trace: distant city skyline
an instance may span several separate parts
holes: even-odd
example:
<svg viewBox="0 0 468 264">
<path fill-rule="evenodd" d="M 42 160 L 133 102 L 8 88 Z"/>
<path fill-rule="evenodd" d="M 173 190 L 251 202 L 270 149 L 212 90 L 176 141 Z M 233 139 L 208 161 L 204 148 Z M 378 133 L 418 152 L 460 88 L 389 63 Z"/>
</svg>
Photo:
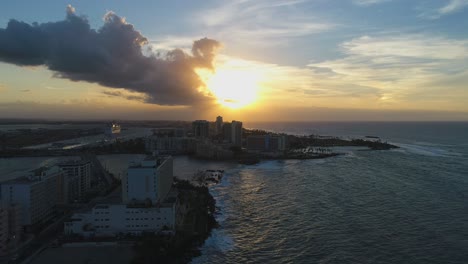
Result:
<svg viewBox="0 0 468 264">
<path fill-rule="evenodd" d="M 393 0 L 295 1 L 216 1 L 156 3 L 152 1 L 140 1 L 136 3 L 98 2 L 49 0 L 40 2 L 19 1 L 1 4 L 0 21 L 0 118 L 32 118 L 70 120 L 100 119 L 175 120 L 213 119 L 220 114 L 225 120 L 262 121 L 468 121 L 468 36 L 468 0 L 419 0 L 413 1 Z"/>
</svg>

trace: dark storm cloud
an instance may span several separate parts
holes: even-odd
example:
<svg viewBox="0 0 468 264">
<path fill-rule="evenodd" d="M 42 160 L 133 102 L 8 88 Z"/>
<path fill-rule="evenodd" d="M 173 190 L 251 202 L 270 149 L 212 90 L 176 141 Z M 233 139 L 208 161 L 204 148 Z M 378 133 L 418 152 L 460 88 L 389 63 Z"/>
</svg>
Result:
<svg viewBox="0 0 468 264">
<path fill-rule="evenodd" d="M 204 84 L 195 72 L 194 68 L 204 68 L 213 69 L 213 60 L 220 43 L 215 40 L 205 38 L 195 41 L 192 48 L 192 54 L 188 54 L 179 49 L 173 50 L 164 55 L 157 55 L 144 56 L 142 47 L 149 42 L 144 36 L 122 18 L 111 12 L 107 13 L 104 18 L 104 25 L 97 30 L 91 28 L 86 18 L 76 15 L 73 8 L 68 6 L 65 20 L 56 22 L 29 24 L 12 19 L 4 30 L 0 28 L 0 61 L 23 66 L 33 66 L 44 65 L 54 72 L 54 77 L 65 78 L 75 81 L 84 81 L 98 83 L 104 86 L 125 89 L 146 94 L 146 102 L 164 105 L 189 105 L 198 104 L 212 99 L 211 97 L 199 92 L 198 88 Z"/>
<path fill-rule="evenodd" d="M 127 100 L 142 101 L 142 102 L 146 100 L 146 97 L 139 95 L 135 95 L 123 93 L 122 91 L 116 90 L 112 91 L 108 90 L 104 91 L 101 93 L 110 97 L 119 97 L 127 99 Z"/>
</svg>

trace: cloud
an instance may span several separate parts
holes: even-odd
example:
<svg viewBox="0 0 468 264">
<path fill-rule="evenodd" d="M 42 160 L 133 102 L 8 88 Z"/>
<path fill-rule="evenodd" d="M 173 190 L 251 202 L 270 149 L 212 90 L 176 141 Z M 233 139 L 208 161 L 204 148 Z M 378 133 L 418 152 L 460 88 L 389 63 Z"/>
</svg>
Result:
<svg viewBox="0 0 468 264">
<path fill-rule="evenodd" d="M 353 3 L 355 3 L 357 5 L 364 6 L 368 6 L 376 4 L 378 4 L 391 1 L 392 0 L 354 0 Z"/>
<path fill-rule="evenodd" d="M 468 100 L 468 91 L 459 89 L 460 85 L 468 78 L 468 68 L 466 64 L 468 57 L 468 41 L 431 36 L 419 35 L 402 35 L 398 36 L 364 36 L 345 42 L 341 46 L 344 57 L 337 59 L 310 63 L 309 67 L 327 69 L 330 75 L 337 81 L 365 86 L 375 87 L 381 90 L 381 102 L 392 103 L 407 108 L 418 108 L 425 107 L 429 109 L 435 107 L 451 110 L 467 109 L 463 102 Z M 420 95 L 432 93 L 437 90 L 437 98 Z"/>
<path fill-rule="evenodd" d="M 204 84 L 195 72 L 195 68 L 205 68 L 213 70 L 213 61 L 220 45 L 218 41 L 206 38 L 200 39 L 193 42 L 191 54 L 179 49 L 175 49 L 163 54 L 155 54 L 145 49 L 148 43 L 147 39 L 123 18 L 110 11 L 104 17 L 104 25 L 97 30 L 91 29 L 88 21 L 83 17 L 76 15 L 74 7 L 68 6 L 65 20 L 56 22 L 27 24 L 13 19 L 9 21 L 5 29 L 0 29 L 0 61 L 23 66 L 34 66 L 43 65 L 54 72 L 55 77 L 69 79 L 73 81 L 86 81 L 114 88 L 121 88 L 134 92 L 146 94 L 145 102 L 163 105 L 191 105 L 202 104 L 213 100 L 212 96 L 203 89 Z"/>
<path fill-rule="evenodd" d="M 124 105 L 118 105 L 102 102 L 95 102 L 91 100 L 77 100 L 72 102 L 60 103 L 41 103 L 29 101 L 20 101 L 6 103 L 0 102 L 0 118 L 35 118 L 49 120 L 120 120 L 132 119 L 137 120 L 193 120 L 199 118 L 211 119 L 220 112 L 204 113 L 196 112 L 190 107 L 161 106 L 148 104 Z M 260 121 L 309 121 L 313 120 L 322 121 L 404 121 L 425 121 L 443 120 L 468 121 L 467 111 L 430 111 L 412 110 L 358 109 L 352 109 L 343 107 L 331 108 L 306 105 L 298 105 L 291 107 L 270 104 L 264 107 L 246 110 L 241 112 L 223 113 L 224 119 L 240 119 L 247 122 Z"/>
<path fill-rule="evenodd" d="M 140 93 L 130 92 L 123 89 L 115 90 L 107 89 L 105 90 L 101 93 L 110 97 L 115 97 L 124 98 L 128 100 L 144 102 L 147 100 L 147 95 L 143 93 Z"/>
<path fill-rule="evenodd" d="M 23 89 L 19 91 L 25 93 L 27 92 L 30 92 L 32 90 L 28 89 Z"/>
<path fill-rule="evenodd" d="M 321 89 L 303 89 L 304 94 L 309 95 L 316 97 L 340 97 L 344 98 L 349 97 L 373 97 L 377 98 L 381 97 L 382 93 L 380 89 L 373 87 L 359 85 L 348 83 L 349 84 L 342 83 L 344 84 L 332 84 L 328 83 L 327 88 L 323 87 L 323 85 Z"/>
<path fill-rule="evenodd" d="M 7 86 L 4 84 L 0 83 L 0 93 L 6 91 L 7 90 Z"/>
<path fill-rule="evenodd" d="M 446 5 L 438 7 L 439 8 L 423 8 L 425 9 L 419 16 L 419 17 L 429 19 L 437 19 L 443 16 L 444 16 L 455 13 L 460 11 L 468 6 L 468 0 L 450 0 Z"/>
<path fill-rule="evenodd" d="M 163 106 L 151 104 L 128 104 L 116 105 L 110 102 L 93 99 L 87 100 L 69 100 L 61 102 L 47 103 L 30 101 L 0 102 L 0 118 L 36 118 L 49 120 L 53 119 L 64 120 L 111 120 L 115 119 L 152 120 L 192 120 L 196 118 L 197 113 L 191 107 L 181 106 Z"/>
<path fill-rule="evenodd" d="M 468 58 L 468 40 L 455 40 L 438 37 L 429 37 L 422 35 L 402 35 L 404 36 L 376 37 L 364 36 L 344 43 L 342 46 L 344 52 L 350 55 L 360 55 L 368 57 L 394 58 L 395 57 L 414 58 L 429 59 L 457 59 Z"/>
<path fill-rule="evenodd" d="M 438 9 L 438 13 L 441 15 L 444 15 L 456 12 L 468 6 L 468 0 L 451 0 L 448 4 Z"/>
<path fill-rule="evenodd" d="M 219 38 L 230 40 L 230 43 L 238 43 L 247 42 L 259 46 L 267 46 L 287 44 L 293 38 L 299 38 L 331 30 L 337 26 L 333 23 L 319 21 L 319 17 L 309 12 L 305 15 L 303 3 L 307 1 L 269 0 L 247 1 L 238 0 L 224 2 L 220 6 L 210 9 L 201 11 L 196 17 L 199 24 L 207 30 L 213 31 Z"/>
</svg>

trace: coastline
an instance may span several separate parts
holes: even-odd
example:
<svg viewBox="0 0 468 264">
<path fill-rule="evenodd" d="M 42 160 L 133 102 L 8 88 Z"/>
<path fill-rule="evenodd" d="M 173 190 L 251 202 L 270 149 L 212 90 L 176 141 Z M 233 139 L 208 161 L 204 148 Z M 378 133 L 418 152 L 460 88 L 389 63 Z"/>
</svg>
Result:
<svg viewBox="0 0 468 264">
<path fill-rule="evenodd" d="M 177 179 L 174 184 L 179 192 L 180 206 L 181 209 L 179 215 L 181 218 L 174 236 L 158 235 L 147 235 L 137 240 L 134 246 L 135 255 L 133 259 L 132 263 L 144 264 L 157 262 L 168 263 L 189 263 L 193 258 L 201 255 L 200 249 L 211 234 L 212 230 L 218 226 L 215 216 L 216 206 L 216 201 L 207 186 L 197 186 L 186 180 L 181 180 Z"/>
</svg>

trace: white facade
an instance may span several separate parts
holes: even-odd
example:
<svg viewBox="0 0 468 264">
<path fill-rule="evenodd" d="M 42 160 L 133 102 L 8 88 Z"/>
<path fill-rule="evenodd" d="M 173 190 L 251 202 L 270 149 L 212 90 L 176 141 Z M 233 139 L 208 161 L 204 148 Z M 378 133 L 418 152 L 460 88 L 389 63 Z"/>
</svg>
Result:
<svg viewBox="0 0 468 264">
<path fill-rule="evenodd" d="M 64 234 L 77 234 L 85 236 L 113 236 L 122 233 L 140 234 L 144 232 L 157 232 L 165 229 L 174 230 L 175 226 L 176 202 L 170 205 L 162 207 L 143 207 L 139 208 L 121 204 L 111 205 L 98 205 L 94 207 L 90 213 L 80 214 L 75 214 L 70 221 L 65 223 Z"/>
<path fill-rule="evenodd" d="M 152 205 L 162 201 L 164 199 L 171 188 L 173 179 L 173 164 L 172 157 L 168 156 L 169 157 L 157 157 L 159 158 L 150 157 L 138 163 L 130 164 L 127 173 L 122 182 L 122 196 L 124 204 L 135 203 L 150 202 Z"/>
<path fill-rule="evenodd" d="M 42 168 L 37 170 L 27 177 L 20 178 L 10 181 L 1 184 L 1 197 L 3 206 L 9 206 L 15 204 L 19 204 L 21 213 L 20 217 L 22 226 L 31 226 L 46 221 L 52 217 L 55 211 L 55 207 L 59 200 L 59 191 L 61 187 L 59 179 L 62 177 L 63 173 L 58 167 L 47 168 Z"/>
</svg>

